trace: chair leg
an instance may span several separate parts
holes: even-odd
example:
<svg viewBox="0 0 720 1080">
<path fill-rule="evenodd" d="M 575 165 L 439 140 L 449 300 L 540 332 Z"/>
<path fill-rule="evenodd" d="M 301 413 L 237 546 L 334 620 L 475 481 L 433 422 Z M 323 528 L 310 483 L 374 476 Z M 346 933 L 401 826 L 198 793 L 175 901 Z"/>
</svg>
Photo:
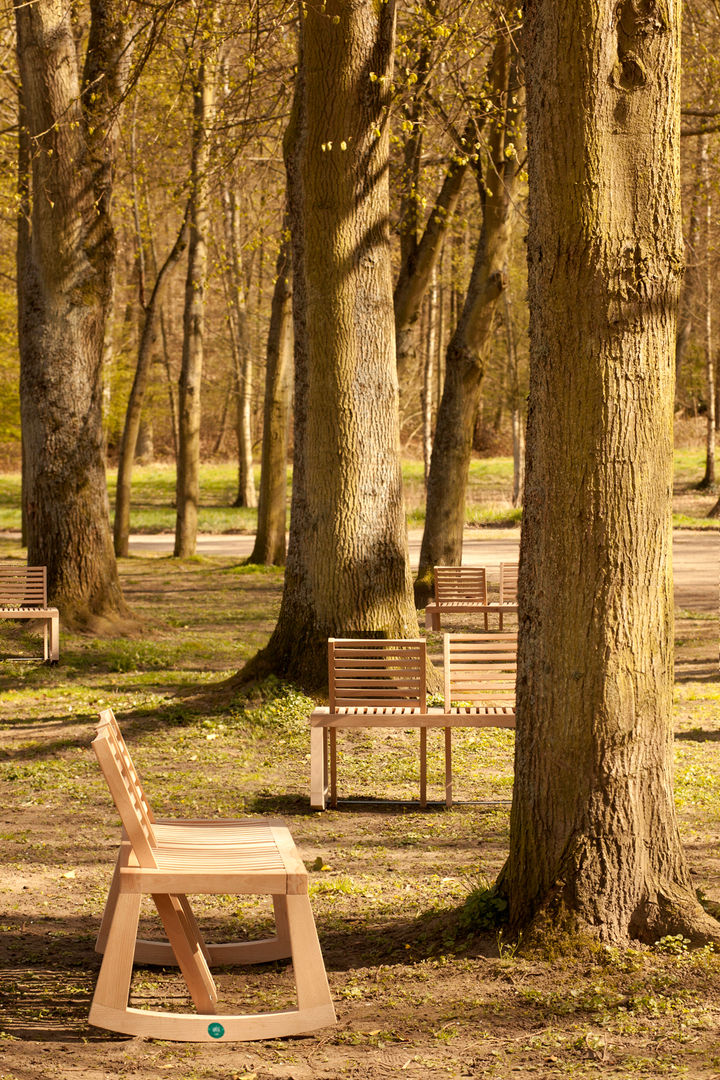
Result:
<svg viewBox="0 0 720 1080">
<path fill-rule="evenodd" d="M 118 852 L 111 882 L 95 946 L 95 951 L 101 954 L 105 952 L 108 936 L 116 907 L 120 884 L 120 866 L 127 865 L 130 847 L 128 843 L 121 843 Z"/>
<path fill-rule="evenodd" d="M 96 1008 L 103 1009 L 123 1010 L 127 1009 L 132 973 L 135 941 L 137 936 L 141 898 L 140 893 L 131 893 L 118 891 L 101 966 L 89 1015 L 90 1022 L 95 1023 L 93 1012 Z"/>
<path fill-rule="evenodd" d="M 334 1012 L 330 991 L 308 894 L 297 894 L 278 897 L 278 907 L 285 909 L 291 944 L 293 968 L 297 992 L 299 1010 L 310 1009 L 325 1006 Z"/>
<path fill-rule="evenodd" d="M 209 1014 L 216 1012 L 217 993 L 216 988 L 205 958 L 206 950 L 193 916 L 189 922 L 184 908 L 178 896 L 162 894 L 153 894 L 153 900 L 160 916 L 167 936 L 198 1012 Z"/>
</svg>

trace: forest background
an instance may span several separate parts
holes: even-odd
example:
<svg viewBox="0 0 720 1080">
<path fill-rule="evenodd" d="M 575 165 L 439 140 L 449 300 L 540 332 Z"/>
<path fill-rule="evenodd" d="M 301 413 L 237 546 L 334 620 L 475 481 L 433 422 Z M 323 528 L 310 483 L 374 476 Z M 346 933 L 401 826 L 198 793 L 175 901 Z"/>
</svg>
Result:
<svg viewBox="0 0 720 1080">
<path fill-rule="evenodd" d="M 178 444 L 178 392 L 183 344 L 183 313 L 187 285 L 205 296 L 200 451 L 203 460 L 238 460 L 237 505 L 255 506 L 258 482 L 250 463 L 258 464 L 262 439 L 267 347 L 274 298 L 278 301 L 278 257 L 287 234 L 284 222 L 285 180 L 282 145 L 290 113 L 296 56 L 295 6 L 276 3 L 225 6 L 213 29 L 215 103 L 207 118 L 207 277 L 201 282 L 183 267 L 184 249 L 170 262 L 153 339 L 137 447 L 138 461 L 174 461 Z M 446 368 L 446 356 L 463 309 L 497 169 L 498 147 L 493 147 L 491 65 L 498 7 L 482 2 L 458 5 L 429 1 L 401 7 L 391 111 L 391 205 L 399 355 L 402 448 L 405 456 L 429 460 Z M 197 46 L 196 5 L 171 5 L 174 17 L 157 20 L 163 6 L 148 5 L 145 32 L 151 42 L 123 107 L 113 213 L 117 236 L 117 273 L 105 347 L 103 411 L 109 463 L 116 464 L 152 289 L 181 232 L 192 180 L 193 110 L 192 52 Z M 683 214 L 687 265 L 678 334 L 676 412 L 708 446 L 704 484 L 714 485 L 714 433 L 720 415 L 719 354 L 714 339 L 718 234 L 714 211 L 719 177 L 716 94 L 720 13 L 715 2 L 685 4 L 683 71 Z M 483 386 L 473 426 L 473 452 L 493 456 L 515 452 L 519 465 L 528 369 L 525 246 L 526 181 L 520 109 L 503 135 L 500 158 L 514 163 L 512 194 L 506 211 L 509 239 L 488 333 L 474 343 Z M 23 195 L 18 169 L 17 77 L 12 9 L 3 5 L 0 154 L 0 468 L 19 469 L 21 460 L 15 252 Z M 408 278 L 417 290 L 401 321 L 397 306 L 407 301 Z M 78 9 L 78 35 L 83 34 L 82 11 Z M 512 502 L 520 500 L 518 476 Z"/>
</svg>

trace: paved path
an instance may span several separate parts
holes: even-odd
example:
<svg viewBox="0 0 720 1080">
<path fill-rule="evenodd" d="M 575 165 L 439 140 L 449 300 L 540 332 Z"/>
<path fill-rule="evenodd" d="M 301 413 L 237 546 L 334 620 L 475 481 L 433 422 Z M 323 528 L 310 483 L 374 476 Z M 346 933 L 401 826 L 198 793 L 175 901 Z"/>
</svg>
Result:
<svg viewBox="0 0 720 1080">
<path fill-rule="evenodd" d="M 691 610 L 718 611 L 718 588 L 720 577 L 720 532 L 679 530 L 674 533 L 674 570 L 676 603 L 679 608 Z M 483 565 L 493 568 L 501 562 L 518 558 L 519 530 L 467 530 L 464 535 L 463 562 L 467 565 Z M 246 558 L 254 547 L 254 536 L 245 534 L 202 535 L 198 537 L 197 554 Z M 174 539 L 171 534 L 142 535 L 130 536 L 130 551 L 135 554 L 146 553 L 166 554 L 172 552 Z M 409 532 L 410 555 L 413 566 L 417 567 L 422 531 L 416 529 Z"/>
</svg>

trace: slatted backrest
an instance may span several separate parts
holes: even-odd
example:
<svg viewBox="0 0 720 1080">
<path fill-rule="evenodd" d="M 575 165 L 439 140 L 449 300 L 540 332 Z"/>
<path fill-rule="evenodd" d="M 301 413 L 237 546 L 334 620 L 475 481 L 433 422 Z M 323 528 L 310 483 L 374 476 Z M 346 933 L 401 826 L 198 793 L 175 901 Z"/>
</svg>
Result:
<svg viewBox="0 0 720 1080">
<path fill-rule="evenodd" d="M 328 639 L 329 665 L 329 701 L 330 713 L 345 709 L 374 707 L 379 708 L 390 707 L 415 709 L 420 712 L 426 712 L 426 644 L 424 639 L 395 640 L 381 639 Z"/>
<path fill-rule="evenodd" d="M 0 607 L 32 607 L 43 608 L 47 607 L 47 574 L 46 567 L 28 567 L 16 564 L 11 566 L 0 566 Z"/>
<path fill-rule="evenodd" d="M 436 566 L 434 570 L 435 580 L 435 597 L 438 604 L 457 602 L 475 602 L 483 604 L 487 604 L 486 571 L 484 567 Z"/>
<path fill-rule="evenodd" d="M 110 724 L 101 722 L 98 726 L 97 733 L 92 745 L 118 811 L 124 828 L 139 865 L 145 867 L 153 867 L 157 866 L 154 854 L 156 844 L 153 826 L 144 809 L 144 801 L 138 792 L 132 772 L 128 768 L 115 738 Z"/>
<path fill-rule="evenodd" d="M 483 703 L 514 706 L 517 663 L 517 633 L 461 634 L 446 634 L 444 636 L 444 664 L 445 708 L 449 709 L 453 703 Z"/>
<path fill-rule="evenodd" d="M 155 816 L 145 794 L 141 780 L 133 761 L 118 722 L 112 709 L 109 708 L 101 711 L 98 729 L 103 725 L 108 725 L 111 730 L 115 744 L 130 778 L 131 778 L 136 795 L 143 808 L 145 814 L 152 824 L 155 820 Z"/>
<path fill-rule="evenodd" d="M 504 562 L 500 564 L 500 582 L 499 595 L 500 603 L 517 603 L 518 562 L 508 563 Z"/>
</svg>

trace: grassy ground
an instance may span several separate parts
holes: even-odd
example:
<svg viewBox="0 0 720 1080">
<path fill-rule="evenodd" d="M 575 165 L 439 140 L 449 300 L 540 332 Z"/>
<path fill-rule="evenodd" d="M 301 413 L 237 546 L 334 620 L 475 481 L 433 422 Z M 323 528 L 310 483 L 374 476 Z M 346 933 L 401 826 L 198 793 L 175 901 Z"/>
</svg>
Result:
<svg viewBox="0 0 720 1080">
<path fill-rule="evenodd" d="M 589 948 L 580 955 L 566 955 L 561 941 L 547 940 L 544 954 L 519 955 L 496 929 L 471 932 L 462 915 L 466 898 L 494 879 L 506 856 L 514 734 L 507 732 L 458 733 L 455 746 L 455 785 L 461 804 L 451 809 L 358 805 L 320 814 L 308 812 L 310 699 L 276 683 L 249 700 L 221 692 L 220 683 L 268 638 L 280 601 L 281 573 L 240 568 L 228 559 L 131 558 L 120 563 L 124 591 L 146 624 L 133 636 L 106 639 L 63 634 L 60 667 L 5 661 L 0 667 L 0 1080 L 101 1079 L 131 1075 L 138 1080 L 268 1080 L 272 1078 L 489 1078 L 682 1076 L 707 1080 L 720 1074 L 718 981 L 720 956 L 710 948 L 692 952 L 678 939 L 626 950 Z M 144 1042 L 89 1028 L 86 1017 L 99 964 L 93 946 L 118 840 L 119 824 L 89 747 L 96 713 L 107 705 L 114 707 L 158 813 L 178 815 L 280 814 L 287 820 L 311 873 L 312 900 L 340 1023 L 311 1037 L 229 1046 Z M 687 609 L 678 620 L 675 762 L 677 811 L 696 886 L 709 898 L 719 899 L 720 739 L 717 620 Z M 417 732 L 360 732 L 341 736 L 340 795 L 410 800 L 417 796 Z M 232 1008 L 276 1008 L 289 999 L 290 977 L 283 964 L 270 964 L 241 975 L 233 968 L 219 974 L 221 1003 Z M 227 897 L 199 904 L 204 918 L 218 931 L 263 934 L 270 916 L 265 902 Z M 134 1003 L 185 1008 L 181 984 L 172 972 L 140 968 L 133 983 Z M 26 628 L 4 627 L 0 653 L 38 650 Z M 443 778 L 438 732 L 430 744 L 431 797 L 439 798 Z M 11 542 L 0 540 L 0 558 L 22 554 Z M 431 653 L 437 658 L 439 638 L 430 637 Z"/>
<path fill-rule="evenodd" d="M 468 526 L 519 526 L 522 514 L 520 508 L 513 508 L 510 500 L 513 476 L 511 458 L 477 458 L 471 462 L 466 501 L 466 522 Z M 201 498 L 199 510 L 199 530 L 206 533 L 255 532 L 257 511 L 232 506 L 237 490 L 236 468 L 232 463 L 206 464 L 201 467 Z M 133 492 L 131 512 L 131 531 L 143 533 L 172 532 L 175 527 L 175 467 L 169 463 L 135 467 L 133 475 Z M 698 448 L 677 449 L 675 456 L 675 526 L 687 528 L 720 528 L 720 520 L 706 517 L 717 498 L 717 493 L 698 492 L 697 485 L 704 475 L 704 452 Z M 406 460 L 403 466 L 403 473 L 408 524 L 412 527 L 421 527 L 426 517 L 422 461 Z M 20 473 L 0 473 L 0 531 L 20 530 Z M 110 505 L 114 507 L 116 470 L 108 470 Z M 290 472 L 288 478 L 288 506 L 291 480 Z M 256 471 L 256 487 L 259 483 L 259 471 Z"/>
</svg>

